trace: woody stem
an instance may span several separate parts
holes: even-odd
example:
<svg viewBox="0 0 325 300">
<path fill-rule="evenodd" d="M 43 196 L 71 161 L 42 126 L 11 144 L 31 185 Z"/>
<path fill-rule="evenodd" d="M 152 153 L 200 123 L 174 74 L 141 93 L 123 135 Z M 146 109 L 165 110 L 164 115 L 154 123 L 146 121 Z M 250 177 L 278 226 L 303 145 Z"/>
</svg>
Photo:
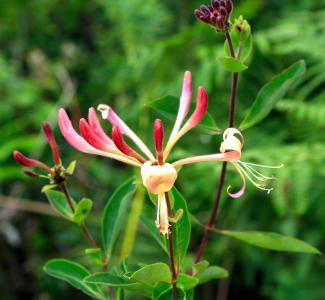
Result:
<svg viewBox="0 0 325 300">
<path fill-rule="evenodd" d="M 174 252 L 174 248 L 172 230 L 172 225 L 173 227 L 172 223 L 170 226 L 170 230 L 168 232 L 169 252 L 170 261 L 170 265 L 172 276 L 172 299 L 175 300 L 177 299 L 177 286 L 176 288 L 177 282 L 177 277 L 178 277 L 175 265 Z M 170 217 L 172 217 L 172 210 L 171 206 L 168 192 L 165 192 L 165 197 L 167 205 L 168 215 Z"/>
<path fill-rule="evenodd" d="M 205 228 L 203 236 L 195 258 L 194 263 L 198 263 L 200 261 L 207 243 L 209 234 L 209 231 L 213 228 L 218 214 L 221 197 L 225 179 L 227 167 L 227 162 L 223 162 L 220 175 L 218 184 L 217 193 L 211 215 L 208 224 Z M 231 93 L 230 97 L 229 114 L 229 127 L 234 127 L 234 122 L 236 102 L 238 82 L 238 73 L 233 73 L 232 76 Z M 226 38 L 230 51 L 231 56 L 235 59 L 235 52 L 231 37 L 227 30 L 225 33 Z"/>
</svg>

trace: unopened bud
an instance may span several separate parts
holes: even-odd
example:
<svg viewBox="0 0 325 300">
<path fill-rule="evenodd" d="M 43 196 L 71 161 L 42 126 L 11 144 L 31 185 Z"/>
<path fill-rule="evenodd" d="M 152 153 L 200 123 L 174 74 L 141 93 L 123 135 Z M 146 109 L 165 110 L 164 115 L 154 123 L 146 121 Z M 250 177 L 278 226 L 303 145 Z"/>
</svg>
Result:
<svg viewBox="0 0 325 300">
<path fill-rule="evenodd" d="M 242 17 L 244 16 L 240 16 L 239 18 L 235 20 L 234 25 L 234 27 L 233 31 L 236 38 L 241 42 L 243 42 L 249 38 L 251 34 L 251 28 L 248 22 Z"/>
</svg>

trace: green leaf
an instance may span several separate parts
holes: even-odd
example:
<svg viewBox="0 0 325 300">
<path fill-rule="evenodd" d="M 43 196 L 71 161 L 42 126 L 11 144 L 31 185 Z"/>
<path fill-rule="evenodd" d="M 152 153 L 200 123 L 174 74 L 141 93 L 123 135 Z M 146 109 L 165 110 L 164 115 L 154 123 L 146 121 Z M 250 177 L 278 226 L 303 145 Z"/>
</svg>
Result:
<svg viewBox="0 0 325 300">
<path fill-rule="evenodd" d="M 216 279 L 222 279 L 228 277 L 228 272 L 226 269 L 216 266 L 210 266 L 204 271 L 196 276 L 198 278 L 199 282 L 199 284 L 202 284 L 211 280 Z"/>
<path fill-rule="evenodd" d="M 232 237 L 246 243 L 259 247 L 266 249 L 277 251 L 297 252 L 306 253 L 320 254 L 319 250 L 303 241 L 290 237 L 281 235 L 276 233 L 268 232 L 246 231 L 236 231 L 220 230 L 219 232 L 224 235 Z"/>
<path fill-rule="evenodd" d="M 91 200 L 87 198 L 83 198 L 77 205 L 75 209 L 75 213 L 73 217 L 73 219 L 75 222 L 80 224 L 84 222 L 90 212 L 92 208 L 93 204 L 92 200 Z"/>
<path fill-rule="evenodd" d="M 169 95 L 145 104 L 150 107 L 166 118 L 175 122 L 178 111 L 179 104 L 179 100 L 177 97 Z M 219 134 L 223 131 L 217 126 L 212 116 L 207 112 L 202 120 L 197 127 L 203 129 L 205 133 L 214 134 Z M 193 102 L 191 105 L 191 111 L 195 110 L 194 109 L 195 105 Z M 190 112 L 189 115 L 190 117 Z"/>
<path fill-rule="evenodd" d="M 168 255 L 169 253 L 168 249 L 166 246 L 166 244 L 165 244 L 161 234 L 160 234 L 159 230 L 155 224 L 154 220 L 151 220 L 143 216 L 142 215 L 140 219 L 141 221 L 141 222 L 149 232 L 154 239 Z"/>
<path fill-rule="evenodd" d="M 85 249 L 85 254 L 89 255 L 93 260 L 95 263 L 99 265 L 103 265 L 102 257 L 102 253 L 100 248 L 87 248 L 89 249 Z"/>
<path fill-rule="evenodd" d="M 124 183 L 117 189 L 109 200 L 104 210 L 102 222 L 102 237 L 105 256 L 109 256 L 112 252 L 115 243 L 117 239 L 122 228 L 126 221 L 126 216 L 135 191 L 137 186 L 133 184 L 135 179 L 131 178 Z"/>
<path fill-rule="evenodd" d="M 183 214 L 181 219 L 176 223 L 172 223 L 173 232 L 174 248 L 174 254 L 177 259 L 176 261 L 179 265 L 183 265 L 183 262 L 186 255 L 190 240 L 191 232 L 191 223 L 189 218 L 187 206 L 186 201 L 183 196 L 179 193 L 175 187 L 169 192 L 170 196 L 174 198 L 174 202 L 173 213 L 176 213 L 179 209 L 183 209 Z"/>
<path fill-rule="evenodd" d="M 146 284 L 152 286 L 159 282 L 165 282 L 170 283 L 171 281 L 171 273 L 169 267 L 164 263 L 154 263 L 156 264 L 147 265 L 143 267 L 137 271 L 132 274 L 131 279 L 132 279 L 138 282 Z"/>
<path fill-rule="evenodd" d="M 279 100 L 281 100 L 292 85 L 298 78 L 304 74 L 305 70 L 305 65 L 304 61 L 298 61 L 280 74 L 276 76 L 260 90 L 255 101 L 249 110 L 246 116 L 240 126 L 241 129 L 246 129 L 251 127 L 255 125 L 264 119 L 268 115 Z"/>
<path fill-rule="evenodd" d="M 178 274 L 177 287 L 181 288 L 183 290 L 190 290 L 194 288 L 199 282 L 199 279 L 195 277 L 182 273 Z"/>
<path fill-rule="evenodd" d="M 65 196 L 62 192 L 57 191 L 53 190 L 47 190 L 45 193 L 48 199 L 50 204 L 54 210 L 58 212 L 61 216 L 70 221 L 73 221 L 73 214 Z M 75 208 L 76 204 L 72 199 Z"/>
<path fill-rule="evenodd" d="M 193 265 L 193 274 L 196 275 L 197 275 L 205 271 L 209 266 L 209 262 L 205 260 L 203 260 L 198 263 Z"/>
<path fill-rule="evenodd" d="M 127 289 L 128 290 L 139 293 L 146 296 L 150 296 L 151 292 L 151 289 L 144 285 L 124 277 L 118 276 L 115 274 L 110 273 L 106 272 L 100 272 L 91 275 L 85 278 L 84 281 L 85 282 L 89 284 L 95 284 L 109 286 L 117 288 Z"/>
<path fill-rule="evenodd" d="M 233 73 L 237 73 L 247 70 L 245 69 L 249 68 L 240 61 L 234 58 L 230 57 L 222 57 L 218 58 L 219 63 L 228 71 Z"/>
<path fill-rule="evenodd" d="M 72 175 L 74 172 L 76 165 L 77 161 L 75 160 L 71 162 L 66 169 L 66 172 Z"/>
<path fill-rule="evenodd" d="M 154 300 L 159 299 L 160 296 L 166 292 L 171 289 L 171 284 L 169 284 L 162 282 L 158 282 L 154 287 L 152 294 L 152 299 Z"/>
<path fill-rule="evenodd" d="M 161 294 L 155 299 L 160 300 L 169 300 L 173 299 L 173 291 L 171 287 L 167 290 Z M 179 300 L 186 300 L 186 297 L 185 292 L 178 288 L 177 287 L 176 294 L 176 299 Z"/>
<path fill-rule="evenodd" d="M 76 288 L 79 289 L 86 294 L 94 298 L 99 299 L 105 300 L 106 298 L 104 294 L 97 285 L 86 283 L 82 281 L 88 276 L 89 276 L 89 272 L 82 266 L 74 262 L 62 259 L 55 259 L 46 263 L 44 267 L 44 271 L 51 276 L 63 280 L 67 282 Z"/>
</svg>

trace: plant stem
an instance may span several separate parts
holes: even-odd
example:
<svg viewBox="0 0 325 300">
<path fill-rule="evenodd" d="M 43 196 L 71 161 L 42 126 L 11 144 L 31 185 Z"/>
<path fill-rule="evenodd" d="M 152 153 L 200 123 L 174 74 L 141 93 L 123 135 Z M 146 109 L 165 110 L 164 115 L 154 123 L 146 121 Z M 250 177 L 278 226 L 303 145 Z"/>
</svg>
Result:
<svg viewBox="0 0 325 300">
<path fill-rule="evenodd" d="M 84 236 L 87 240 L 91 246 L 93 248 L 97 248 L 97 244 L 96 242 L 90 233 L 86 225 L 83 223 L 84 224 L 80 224 L 80 227 Z M 75 213 L 75 209 L 73 205 L 72 199 L 68 191 L 67 187 L 65 183 L 61 183 L 59 186 L 65 196 L 69 206 L 72 212 Z"/>
<path fill-rule="evenodd" d="M 209 234 L 209 231 L 213 228 L 218 214 L 221 197 L 225 179 L 227 167 L 227 162 L 223 162 L 219 179 L 216 198 L 214 204 L 213 208 L 208 225 L 206 227 L 199 247 L 197 253 L 194 263 L 198 263 L 200 261 L 207 243 Z M 229 112 L 229 127 L 234 127 L 234 121 L 235 113 L 236 101 L 238 82 L 238 73 L 232 73 L 232 79 L 231 90 Z M 226 39 L 229 47 L 231 56 L 235 59 L 235 52 L 234 48 L 229 32 L 225 32 Z"/>
<path fill-rule="evenodd" d="M 173 225 L 171 223 L 170 227 L 171 227 L 168 233 L 169 250 L 170 264 L 172 275 L 172 298 L 173 300 L 177 300 L 177 276 L 178 278 L 177 272 L 175 267 L 174 250 L 173 238 L 172 231 L 172 227 Z M 165 192 L 165 197 L 167 205 L 168 212 L 168 216 L 171 217 L 172 217 L 172 210 L 171 206 L 168 192 Z"/>
</svg>

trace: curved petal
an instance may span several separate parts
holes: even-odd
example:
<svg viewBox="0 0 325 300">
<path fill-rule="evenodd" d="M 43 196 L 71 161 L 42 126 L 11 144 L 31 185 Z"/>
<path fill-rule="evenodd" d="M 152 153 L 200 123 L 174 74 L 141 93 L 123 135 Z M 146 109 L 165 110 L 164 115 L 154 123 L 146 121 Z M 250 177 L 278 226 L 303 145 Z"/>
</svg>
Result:
<svg viewBox="0 0 325 300">
<path fill-rule="evenodd" d="M 103 119 L 107 119 L 112 125 L 118 127 L 122 133 L 128 136 L 138 147 L 150 160 L 154 162 L 156 160 L 151 152 L 138 136 L 134 133 L 118 115 L 114 112 L 110 106 L 102 104 L 98 105 L 98 110 L 101 111 Z"/>
<path fill-rule="evenodd" d="M 196 107 L 190 118 L 188 120 L 175 136 L 172 140 L 171 138 L 168 143 L 164 152 L 164 158 L 165 160 L 168 156 L 172 148 L 181 137 L 190 130 L 197 125 L 198 125 L 204 116 L 206 112 L 208 103 L 208 96 L 204 88 L 200 87 L 199 86 Z"/>
<path fill-rule="evenodd" d="M 101 140 L 110 145 L 117 150 L 116 145 L 115 147 L 114 143 L 104 131 L 102 128 L 97 116 L 96 111 L 92 106 L 88 111 L 88 123 L 93 133 L 101 139 Z"/>
<path fill-rule="evenodd" d="M 169 141 L 173 139 L 175 137 L 179 130 L 190 108 L 190 106 L 192 95 L 192 76 L 190 71 L 186 71 L 184 75 L 182 90 L 182 93 L 180 99 L 179 108 L 175 123 L 172 132 L 170 136 Z"/>
<path fill-rule="evenodd" d="M 237 163 L 232 163 L 235 168 L 238 172 L 239 173 L 242 180 L 242 185 L 241 189 L 237 192 L 236 193 L 232 193 L 230 192 L 231 186 L 228 186 L 227 191 L 227 193 L 230 197 L 235 198 L 239 198 L 244 194 L 246 187 L 246 182 L 245 177 L 243 173 Z"/>
<path fill-rule="evenodd" d="M 80 151 L 85 153 L 103 156 L 118 160 L 119 161 L 136 166 L 141 167 L 141 164 L 125 157 L 120 155 L 115 154 L 99 150 L 90 145 L 86 140 L 77 133 L 73 127 L 71 122 L 65 110 L 61 108 L 58 114 L 58 121 L 61 132 L 64 137 L 69 144 L 73 147 Z"/>
<path fill-rule="evenodd" d="M 214 154 L 209 155 L 197 156 L 187 158 L 179 160 L 171 164 L 175 167 L 190 164 L 202 162 L 221 161 L 233 162 L 239 160 L 241 154 L 236 151 L 230 151 L 230 152 Z"/>
</svg>

